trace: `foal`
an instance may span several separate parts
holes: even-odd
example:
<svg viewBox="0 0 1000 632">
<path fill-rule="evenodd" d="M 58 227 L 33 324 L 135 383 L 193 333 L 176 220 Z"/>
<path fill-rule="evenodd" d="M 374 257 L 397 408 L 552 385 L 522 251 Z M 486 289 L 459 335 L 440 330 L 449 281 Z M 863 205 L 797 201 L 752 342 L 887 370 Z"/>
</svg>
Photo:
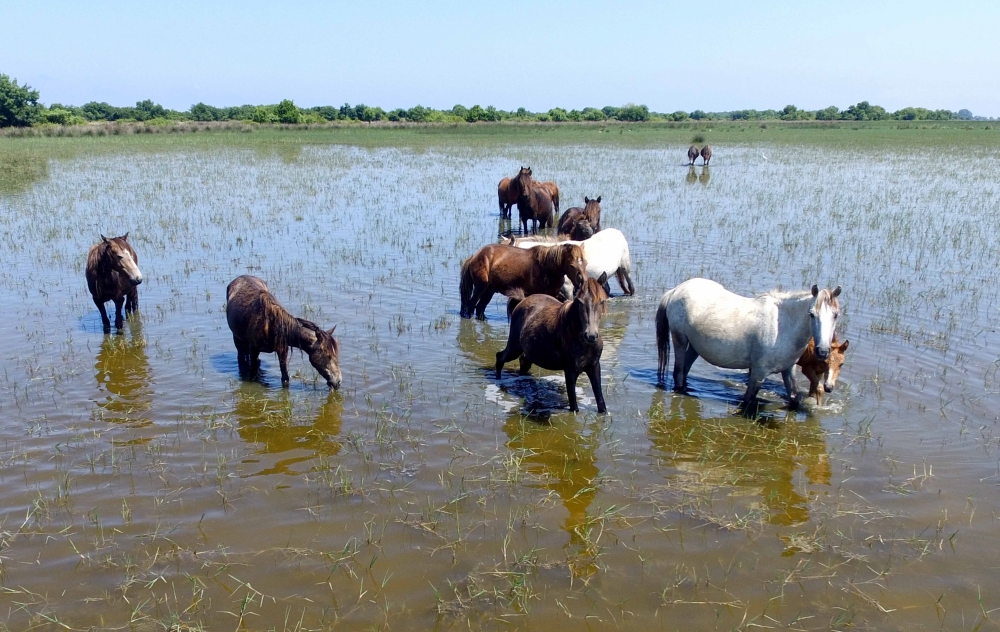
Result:
<svg viewBox="0 0 1000 632">
<path fill-rule="evenodd" d="M 508 341 L 505 349 L 497 353 L 496 378 L 500 378 L 503 364 L 520 357 L 520 374 L 527 374 L 534 363 L 547 370 L 564 370 L 570 411 L 579 412 L 575 387 L 579 374 L 584 371 L 591 382 L 599 413 L 607 412 L 601 388 L 601 376 L 600 359 L 604 345 L 599 330 L 600 317 L 606 310 L 607 295 L 602 287 L 608 278 L 606 274 L 599 279 L 587 279 L 572 301 L 561 302 L 550 296 L 537 294 L 526 297 L 512 310 Z"/>
<path fill-rule="evenodd" d="M 815 397 L 817 407 L 822 405 L 822 393 L 834 391 L 841 368 L 845 361 L 845 353 L 849 345 L 849 340 L 839 344 L 835 335 L 834 335 L 829 356 L 824 360 L 820 360 L 815 354 L 815 343 L 811 338 L 805 351 L 796 363 L 801 369 L 802 374 L 809 380 L 810 386 L 808 396 Z"/>
<path fill-rule="evenodd" d="M 127 240 L 129 232 L 120 237 L 107 238 L 101 235 L 102 242 L 91 247 L 88 254 L 85 274 L 89 290 L 96 305 L 100 311 L 104 333 L 110 333 L 110 321 L 104 304 L 109 300 L 114 301 L 116 309 L 115 326 L 120 331 L 123 327 L 124 321 L 122 313 L 123 303 L 126 315 L 130 315 L 138 309 L 138 301 L 137 286 L 142 283 L 143 277 L 137 265 L 137 255 Z"/>
</svg>

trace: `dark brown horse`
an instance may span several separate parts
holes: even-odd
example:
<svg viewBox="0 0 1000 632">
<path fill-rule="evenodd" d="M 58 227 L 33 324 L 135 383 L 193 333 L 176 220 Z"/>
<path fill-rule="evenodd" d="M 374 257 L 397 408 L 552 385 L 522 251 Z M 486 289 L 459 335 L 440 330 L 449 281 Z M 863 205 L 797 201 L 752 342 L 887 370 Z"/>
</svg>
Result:
<svg viewBox="0 0 1000 632">
<path fill-rule="evenodd" d="M 498 201 L 501 217 L 505 219 L 510 219 L 512 206 L 517 203 L 518 194 L 516 190 L 510 188 L 511 178 L 504 178 L 499 182 L 497 191 L 498 195 Z"/>
<path fill-rule="evenodd" d="M 254 276 L 242 275 L 233 280 L 227 288 L 226 318 L 232 333 L 238 356 L 238 363 L 241 375 L 255 377 L 259 370 L 259 353 L 278 353 L 282 385 L 287 387 L 289 382 L 287 362 L 289 348 L 294 347 L 306 352 L 312 365 L 326 381 L 330 388 L 339 389 L 342 378 L 339 362 L 339 342 L 332 336 L 336 327 L 326 331 L 310 321 L 292 316 L 269 291 L 264 281 Z"/>
<path fill-rule="evenodd" d="M 517 195 L 517 205 L 523 232 L 527 234 L 527 224 L 530 219 L 533 223 L 533 232 L 537 232 L 538 228 L 544 228 L 554 224 L 554 208 L 557 208 L 551 194 L 553 188 L 558 196 L 558 190 L 553 183 L 542 183 L 533 181 L 531 167 L 521 167 L 519 174 L 511 179 L 509 187 L 512 193 Z"/>
<path fill-rule="evenodd" d="M 541 182 L 536 181 L 533 183 L 546 189 L 553 203 L 555 213 L 557 214 L 560 212 L 559 205 L 559 189 L 555 182 L 551 181 Z"/>
<path fill-rule="evenodd" d="M 120 237 L 108 238 L 101 235 L 101 243 L 92 246 L 89 250 L 85 273 L 88 286 L 94 302 L 100 311 L 104 333 L 110 333 L 110 321 L 104 304 L 109 300 L 114 301 L 116 309 L 115 327 L 120 331 L 123 327 L 124 321 L 122 311 L 124 303 L 125 315 L 130 315 L 138 309 L 138 299 L 137 286 L 142 283 L 143 278 L 137 264 L 137 255 L 128 241 L 128 233 Z"/>
<path fill-rule="evenodd" d="M 546 369 L 564 371 L 570 411 L 579 411 L 575 387 L 579 374 L 584 371 L 590 379 L 599 413 L 607 412 L 601 388 L 601 375 L 600 360 L 603 348 L 599 327 L 601 315 L 605 312 L 607 297 L 603 287 L 607 280 L 606 274 L 597 280 L 587 279 L 572 301 L 561 302 L 549 296 L 538 294 L 529 296 L 522 300 L 512 312 L 508 340 L 505 349 L 497 353 L 496 376 L 499 380 L 504 363 L 520 358 L 520 374 L 527 374 L 533 364 Z"/>
<path fill-rule="evenodd" d="M 594 234 L 601 230 L 600 222 L 601 218 L 601 210 L 600 203 L 602 198 L 600 196 L 595 199 L 585 197 L 585 207 L 574 207 L 567 209 L 560 218 L 558 225 L 557 234 L 573 234 L 574 226 L 582 220 L 588 220 Z"/>
<path fill-rule="evenodd" d="M 710 160 L 712 156 L 712 150 L 710 146 L 706 145 L 701 149 L 700 154 L 703 160 L 703 165 L 708 165 Z"/>
<path fill-rule="evenodd" d="M 699 148 L 695 145 L 691 145 L 688 150 L 687 154 L 689 161 L 689 165 L 694 165 L 695 161 L 699 155 Z"/>
<path fill-rule="evenodd" d="M 527 250 L 506 245 L 492 244 L 481 248 L 462 265 L 460 285 L 461 311 L 461 318 L 471 318 L 474 312 L 479 320 L 485 320 L 485 310 L 495 293 L 509 295 L 514 291 L 526 296 L 539 293 L 556 296 L 562 288 L 565 276 L 569 278 L 575 288 L 579 288 L 585 279 L 586 265 L 581 247 L 574 244 L 562 244 L 546 247 L 538 247 Z"/>
</svg>

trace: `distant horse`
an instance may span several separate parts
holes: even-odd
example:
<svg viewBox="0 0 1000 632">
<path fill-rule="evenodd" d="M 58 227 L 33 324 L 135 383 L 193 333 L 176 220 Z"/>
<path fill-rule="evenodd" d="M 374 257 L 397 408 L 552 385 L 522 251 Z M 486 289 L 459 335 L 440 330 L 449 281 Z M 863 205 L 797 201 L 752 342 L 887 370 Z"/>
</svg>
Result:
<svg viewBox="0 0 1000 632">
<path fill-rule="evenodd" d="M 585 196 L 585 207 L 574 207 L 567 209 L 559 219 L 557 234 L 571 234 L 575 224 L 583 219 L 587 219 L 593 228 L 594 233 L 600 232 L 601 209 L 600 204 L 602 198 L 599 195 L 595 200 Z"/>
<path fill-rule="evenodd" d="M 703 165 L 707 166 L 712 156 L 712 150 L 710 146 L 706 145 L 701 149 L 700 154 L 703 160 Z"/>
<path fill-rule="evenodd" d="M 586 264 L 581 247 L 576 244 L 560 244 L 526 250 L 506 245 L 492 244 L 481 248 L 462 265 L 460 282 L 461 318 L 471 318 L 474 312 L 479 320 L 485 320 L 485 310 L 495 293 L 509 295 L 513 292 L 529 295 L 540 293 L 555 296 L 562 290 L 564 277 L 569 277 L 573 286 L 579 289 L 585 278 Z"/>
<path fill-rule="evenodd" d="M 327 331 L 310 321 L 292 316 L 269 291 L 265 281 L 253 276 L 243 275 L 233 280 L 227 287 L 226 315 L 237 351 L 240 374 L 255 377 L 259 370 L 259 353 L 273 353 L 278 355 L 282 385 L 287 388 L 289 381 L 287 363 L 289 347 L 299 348 L 308 355 L 310 363 L 325 380 L 330 388 L 337 389 L 341 386 L 342 377 L 339 361 L 339 343 L 333 336 L 335 326 Z"/>
<path fill-rule="evenodd" d="M 532 172 L 530 167 L 521 167 L 519 174 L 511 179 L 509 189 L 517 195 L 517 206 L 524 233 L 527 233 L 527 220 L 533 220 L 533 232 L 537 232 L 538 228 L 543 228 L 554 224 L 554 202 L 552 198 L 550 184 L 555 187 L 553 183 L 541 183 L 532 180 Z"/>
<path fill-rule="evenodd" d="M 130 315 L 138 309 L 138 299 L 137 286 L 142 283 L 143 278 L 137 264 L 138 258 L 128 239 L 128 233 L 120 237 L 107 238 L 101 235 L 101 243 L 92 246 L 88 253 L 85 275 L 90 293 L 100 312 L 104 333 L 110 333 L 110 322 L 105 306 L 108 300 L 114 301 L 116 310 L 115 325 L 116 329 L 121 330 L 124 324 L 122 309 L 124 303 L 125 315 Z"/>
<path fill-rule="evenodd" d="M 505 348 L 497 353 L 496 376 L 499 380 L 504 363 L 520 358 L 520 374 L 527 374 L 534 363 L 545 369 L 564 371 L 570 411 L 578 412 L 576 389 L 577 378 L 581 372 L 586 373 L 591 383 L 599 413 L 607 412 L 602 392 L 600 359 L 604 347 L 599 328 L 601 314 L 605 313 L 607 296 L 602 286 L 607 280 L 605 276 L 598 280 L 588 279 L 572 301 L 561 302 L 550 296 L 538 294 L 525 297 L 512 312 L 508 340 Z"/>
<path fill-rule="evenodd" d="M 839 309 L 840 286 L 831 291 L 813 286 L 810 292 L 770 292 L 755 298 L 748 298 L 731 293 L 714 281 L 696 278 L 688 280 L 665 293 L 656 312 L 656 336 L 659 355 L 658 379 L 662 384 L 669 357 L 671 338 L 675 349 L 674 390 L 682 391 L 686 388 L 687 376 L 694 361 L 700 356 L 716 366 L 732 369 L 749 369 L 748 387 L 742 401 L 743 409 L 754 402 L 761 384 L 769 374 L 780 372 L 791 404 L 799 402 L 793 372 L 795 364 L 807 347 L 810 339 L 814 339 L 816 357 L 823 360 L 829 357 Z"/>
<path fill-rule="evenodd" d="M 621 231 L 612 228 L 603 230 L 592 237 L 581 241 L 564 241 L 555 243 L 578 244 L 582 249 L 586 265 L 587 276 L 593 279 L 615 275 L 624 294 L 631 296 L 635 291 L 630 275 L 631 264 L 628 243 Z M 551 238 L 528 238 L 514 239 L 512 236 L 510 245 L 525 249 L 552 244 Z M 610 289 L 605 285 L 605 292 L 610 295 Z"/>
<path fill-rule="evenodd" d="M 502 218 L 506 219 L 510 219 L 512 206 L 516 204 L 518 196 L 517 191 L 510 188 L 511 178 L 504 177 L 499 183 L 497 191 L 498 195 L 499 210 Z"/>
<path fill-rule="evenodd" d="M 553 203 L 555 214 L 560 213 L 559 202 L 559 189 L 555 182 L 551 181 L 542 182 L 534 181 L 535 186 L 540 186 L 546 189 Z"/>
<path fill-rule="evenodd" d="M 699 155 L 699 148 L 695 145 L 691 145 L 688 150 L 687 154 L 689 161 L 689 165 L 694 165 L 695 161 Z"/>
<path fill-rule="evenodd" d="M 803 375 L 809 380 L 810 386 L 808 396 L 815 397 L 817 407 L 822 405 L 822 393 L 834 391 L 841 368 L 845 361 L 845 353 L 849 345 L 849 340 L 839 344 L 835 334 L 831 344 L 830 354 L 826 360 L 819 360 L 815 353 L 815 343 L 811 338 L 805 351 L 796 363 L 801 369 Z"/>
</svg>

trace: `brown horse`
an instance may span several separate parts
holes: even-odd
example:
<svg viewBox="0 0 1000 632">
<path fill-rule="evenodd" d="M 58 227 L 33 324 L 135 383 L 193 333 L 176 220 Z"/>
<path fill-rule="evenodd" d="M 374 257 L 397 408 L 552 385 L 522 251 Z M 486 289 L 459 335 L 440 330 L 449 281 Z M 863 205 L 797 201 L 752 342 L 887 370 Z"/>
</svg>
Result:
<svg viewBox="0 0 1000 632">
<path fill-rule="evenodd" d="M 533 363 L 545 369 L 564 371 L 570 411 L 578 412 L 576 382 L 580 373 L 585 372 L 590 380 L 599 412 L 607 412 L 601 388 L 601 373 L 600 362 L 603 346 L 599 328 L 600 318 L 606 310 L 607 295 L 602 287 L 608 278 L 606 274 L 597 280 L 587 279 L 572 301 L 561 302 L 549 296 L 538 294 L 529 296 L 520 302 L 511 314 L 510 330 L 506 347 L 497 353 L 496 378 L 500 378 L 503 365 L 520 357 L 520 374 L 527 374 Z"/>
<path fill-rule="evenodd" d="M 511 178 L 504 178 L 499 182 L 497 191 L 498 195 L 499 210 L 502 218 L 507 219 L 511 219 L 511 211 L 512 207 L 517 201 L 518 196 L 517 191 L 510 188 Z"/>
<path fill-rule="evenodd" d="M 471 318 L 474 312 L 479 320 L 485 320 L 485 310 L 495 293 L 510 295 L 513 291 L 527 296 L 539 293 L 556 296 L 563 287 L 564 277 L 568 277 L 575 288 L 579 288 L 585 279 L 586 264 L 582 250 L 578 244 L 563 244 L 526 250 L 506 245 L 492 244 L 481 248 L 462 265 L 460 285 L 461 311 L 461 318 Z"/>
<path fill-rule="evenodd" d="M 280 305 L 263 280 L 249 275 L 242 275 L 233 280 L 227 287 L 226 315 L 237 351 L 240 374 L 255 378 L 259 370 L 259 353 L 278 353 L 282 385 L 287 387 L 289 383 L 287 361 L 289 348 L 294 347 L 306 352 L 312 365 L 326 381 L 330 388 L 339 389 L 342 378 L 339 362 L 339 342 L 332 336 L 336 327 L 326 331 L 310 321 L 294 317 Z"/>
<path fill-rule="evenodd" d="M 557 214 L 560 212 L 559 205 L 559 189 L 555 182 L 551 181 L 541 182 L 534 182 L 535 186 L 540 186 L 546 189 L 553 203 L 555 213 Z"/>
<path fill-rule="evenodd" d="M 124 321 L 122 311 L 124 303 L 125 315 L 130 315 L 138 309 L 138 299 L 137 286 L 142 283 L 143 278 L 137 264 L 137 255 L 128 241 L 128 233 L 120 237 L 108 238 L 101 235 L 101 243 L 94 245 L 89 249 L 85 273 L 88 286 L 94 302 L 100 311 L 104 333 L 110 333 L 110 321 L 104 304 L 109 300 L 114 301 L 116 309 L 115 327 L 120 331 L 123 327 Z"/>
<path fill-rule="evenodd" d="M 532 220 L 532 232 L 536 234 L 539 228 L 543 229 L 554 224 L 554 209 L 553 201 L 546 188 L 537 184 L 533 184 L 526 194 L 522 194 L 518 199 L 517 205 L 523 233 L 527 233 L 528 220 Z"/>
<path fill-rule="evenodd" d="M 824 360 L 820 360 L 815 353 L 815 342 L 811 338 L 805 351 L 796 363 L 801 369 L 802 374 L 809 380 L 810 386 L 808 396 L 814 396 L 818 407 L 822 404 L 822 393 L 834 391 L 841 368 L 845 361 L 845 353 L 849 345 L 849 340 L 839 344 L 835 335 L 834 335 L 829 356 Z"/>
<path fill-rule="evenodd" d="M 688 150 L 687 154 L 689 161 L 689 165 L 694 165 L 695 161 L 699 155 L 699 148 L 695 145 L 691 145 Z"/>
<path fill-rule="evenodd" d="M 712 156 L 712 150 L 710 146 L 706 145 L 701 149 L 700 154 L 703 160 L 703 165 L 708 165 L 710 160 Z"/>
<path fill-rule="evenodd" d="M 600 203 L 602 198 L 599 195 L 595 200 L 585 196 L 585 207 L 574 207 L 567 209 L 560 218 L 557 230 L 557 234 L 572 234 L 576 224 L 582 220 L 588 220 L 594 234 L 601 230 L 600 222 L 601 218 L 601 210 Z"/>
</svg>

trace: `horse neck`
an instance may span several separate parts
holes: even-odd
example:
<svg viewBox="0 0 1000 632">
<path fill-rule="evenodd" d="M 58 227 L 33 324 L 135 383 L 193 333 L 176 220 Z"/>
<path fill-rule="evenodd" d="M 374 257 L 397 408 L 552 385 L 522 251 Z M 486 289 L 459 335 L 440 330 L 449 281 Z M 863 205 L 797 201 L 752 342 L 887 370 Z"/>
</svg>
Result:
<svg viewBox="0 0 1000 632">
<path fill-rule="evenodd" d="M 789 295 L 781 298 L 778 304 L 778 330 L 785 336 L 793 340 L 797 348 L 806 346 L 812 334 L 809 313 L 816 299 L 810 293 L 806 293 Z"/>
<path fill-rule="evenodd" d="M 267 307 L 271 313 L 272 327 L 275 345 L 303 349 L 303 335 L 305 329 L 297 318 L 293 316 L 271 296 L 267 295 L 266 300 L 271 304 Z"/>
</svg>

